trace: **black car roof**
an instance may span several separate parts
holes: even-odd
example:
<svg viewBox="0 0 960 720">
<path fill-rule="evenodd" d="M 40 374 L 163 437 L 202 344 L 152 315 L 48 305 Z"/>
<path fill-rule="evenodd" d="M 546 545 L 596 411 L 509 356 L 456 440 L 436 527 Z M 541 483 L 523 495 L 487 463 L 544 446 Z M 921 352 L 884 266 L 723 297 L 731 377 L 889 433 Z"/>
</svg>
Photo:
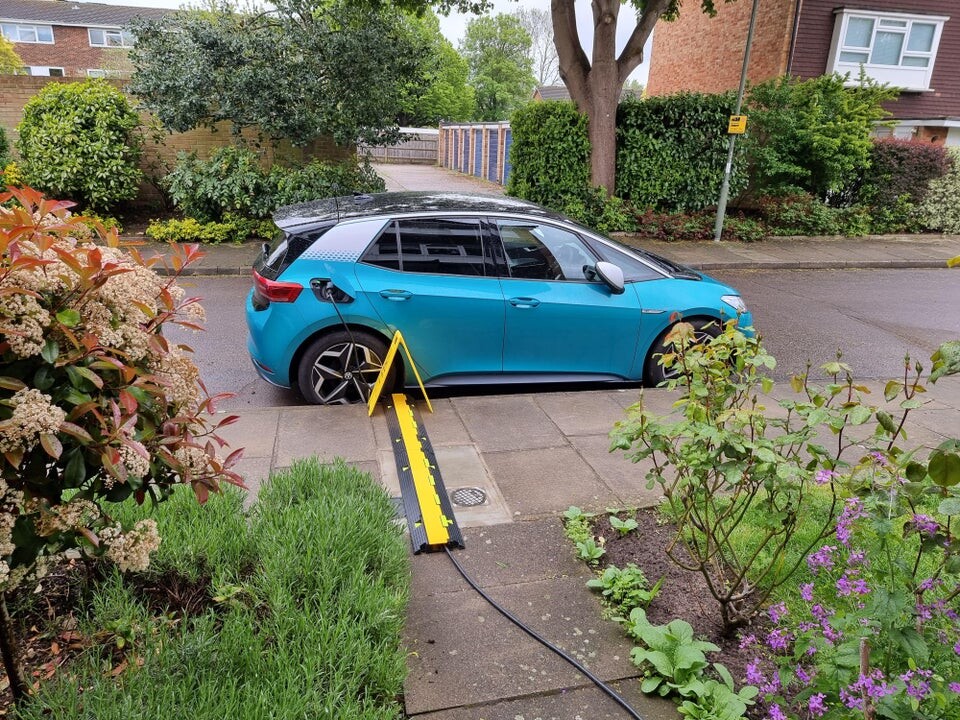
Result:
<svg viewBox="0 0 960 720">
<path fill-rule="evenodd" d="M 412 192 L 408 191 L 357 195 L 328 198 L 281 207 L 273 215 L 274 223 L 283 230 L 302 230 L 348 219 L 423 212 L 522 213 L 560 220 L 565 220 L 564 216 L 530 202 L 499 195 L 452 192 Z"/>
</svg>

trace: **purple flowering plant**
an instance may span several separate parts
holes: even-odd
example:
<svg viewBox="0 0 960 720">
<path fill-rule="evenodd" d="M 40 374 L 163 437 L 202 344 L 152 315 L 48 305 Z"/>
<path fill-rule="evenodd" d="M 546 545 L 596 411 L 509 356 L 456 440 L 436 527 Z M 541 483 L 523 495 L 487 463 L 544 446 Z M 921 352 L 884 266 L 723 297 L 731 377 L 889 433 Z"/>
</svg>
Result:
<svg viewBox="0 0 960 720">
<path fill-rule="evenodd" d="M 806 556 L 808 578 L 798 584 L 796 593 L 767 612 L 773 627 L 761 640 L 752 639 L 759 658 L 747 667 L 746 680 L 761 689 L 769 718 L 854 718 L 935 719 L 960 718 L 960 542 L 956 530 L 955 488 L 960 482 L 960 443 L 952 440 L 939 445 L 923 463 L 914 452 L 903 452 L 896 444 L 903 437 L 904 420 L 920 388 L 918 366 L 914 377 L 886 386 L 887 402 L 900 398 L 900 419 L 878 415 L 878 429 L 864 444 L 874 447 L 836 479 L 848 493 L 835 519 L 833 535 Z M 773 659 L 774 669 L 764 672 L 760 657 Z"/>
</svg>

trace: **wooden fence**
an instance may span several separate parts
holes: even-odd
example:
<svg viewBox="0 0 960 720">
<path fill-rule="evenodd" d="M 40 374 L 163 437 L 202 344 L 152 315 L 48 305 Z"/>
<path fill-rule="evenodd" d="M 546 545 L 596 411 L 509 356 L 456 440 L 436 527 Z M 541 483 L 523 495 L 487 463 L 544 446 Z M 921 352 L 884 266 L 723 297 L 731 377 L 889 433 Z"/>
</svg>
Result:
<svg viewBox="0 0 960 720">
<path fill-rule="evenodd" d="M 400 128 L 407 139 L 393 146 L 381 147 L 360 147 L 360 153 L 368 155 L 373 162 L 387 163 L 436 164 L 438 155 L 438 141 L 439 133 L 436 128 Z"/>
<path fill-rule="evenodd" d="M 508 122 L 491 123 L 441 124 L 439 131 L 438 160 L 441 166 L 488 180 L 502 185 L 506 185 L 511 169 L 509 158 L 511 139 L 511 130 Z"/>
</svg>

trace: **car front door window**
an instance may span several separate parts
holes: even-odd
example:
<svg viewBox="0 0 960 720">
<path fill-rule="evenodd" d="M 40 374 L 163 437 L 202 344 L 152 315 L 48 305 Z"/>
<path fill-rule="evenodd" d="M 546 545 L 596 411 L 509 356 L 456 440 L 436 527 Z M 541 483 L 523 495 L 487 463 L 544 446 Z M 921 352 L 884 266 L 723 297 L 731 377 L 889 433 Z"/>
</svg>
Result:
<svg viewBox="0 0 960 720">
<path fill-rule="evenodd" d="M 584 270 L 596 264 L 596 258 L 575 234 L 551 225 L 519 220 L 499 220 L 498 227 L 506 255 L 510 276 L 515 279 L 584 281 L 588 279 Z"/>
</svg>

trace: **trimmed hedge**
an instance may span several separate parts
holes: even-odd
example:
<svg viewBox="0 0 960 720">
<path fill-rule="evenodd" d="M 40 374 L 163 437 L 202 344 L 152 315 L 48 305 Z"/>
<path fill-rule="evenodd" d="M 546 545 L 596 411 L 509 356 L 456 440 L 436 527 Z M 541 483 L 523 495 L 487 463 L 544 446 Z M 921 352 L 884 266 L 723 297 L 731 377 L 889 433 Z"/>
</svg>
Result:
<svg viewBox="0 0 960 720">
<path fill-rule="evenodd" d="M 952 234 L 960 234 L 960 148 L 950 148 L 947 153 L 951 163 L 950 169 L 943 177 L 935 179 L 930 182 L 927 194 L 920 207 L 920 212 L 925 223 L 928 228 Z"/>
<path fill-rule="evenodd" d="M 728 148 L 727 122 L 735 101 L 734 93 L 711 95 L 697 93 L 682 93 L 643 100 L 630 99 L 621 103 L 618 110 L 617 125 L 618 140 L 616 194 L 637 207 L 671 211 L 686 211 L 697 210 L 716 204 L 723 176 Z M 731 181 L 731 194 L 734 198 L 747 185 L 742 163 L 737 163 Z"/>
<path fill-rule="evenodd" d="M 590 185 L 590 149 L 586 116 L 578 112 L 572 101 L 546 101 L 531 103 L 516 111 L 511 118 L 512 143 L 510 150 L 512 169 L 506 190 L 508 194 L 542 204 L 560 210 L 572 200 L 582 199 Z"/>
</svg>

